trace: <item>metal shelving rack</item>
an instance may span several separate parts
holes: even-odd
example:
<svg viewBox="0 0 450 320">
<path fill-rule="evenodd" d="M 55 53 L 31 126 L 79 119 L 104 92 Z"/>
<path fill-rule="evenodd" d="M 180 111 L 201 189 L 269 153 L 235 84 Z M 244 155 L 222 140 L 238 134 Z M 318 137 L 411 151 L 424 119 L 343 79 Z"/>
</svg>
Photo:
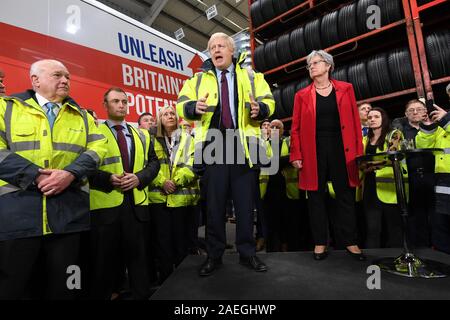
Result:
<svg viewBox="0 0 450 320">
<path fill-rule="evenodd" d="M 421 23 L 419 15 L 422 11 L 429 10 L 450 0 L 435 0 L 420 6 L 417 5 L 417 0 L 402 0 L 402 4 L 404 13 L 404 19 L 390 24 L 378 29 L 334 45 L 324 50 L 328 52 L 333 52 L 344 47 L 352 44 L 356 46 L 359 42 L 390 30 L 404 26 L 405 30 L 405 40 L 408 44 L 414 75 L 415 83 L 416 87 L 383 95 L 360 100 L 359 102 L 374 102 L 416 93 L 418 97 L 422 97 L 433 98 L 432 85 L 450 81 L 450 76 L 439 79 L 430 80 Z M 280 25 L 298 16 L 313 12 L 326 4 L 330 5 L 330 1 L 326 1 L 309 0 L 303 2 L 290 10 L 253 29 L 252 20 L 250 16 L 250 34 L 251 50 L 253 54 L 256 47 L 257 33 L 269 27 Z M 278 79 L 285 79 L 292 72 L 306 67 L 306 57 L 302 57 L 285 64 L 264 72 L 266 76 L 274 77 Z M 337 9 L 355 1 L 347 1 L 334 9 Z M 248 0 L 249 8 L 254 1 Z M 303 21 L 302 24 L 306 24 L 309 21 Z M 376 53 L 376 47 L 372 52 Z M 290 118 L 286 118 L 285 120 L 290 120 Z"/>
</svg>

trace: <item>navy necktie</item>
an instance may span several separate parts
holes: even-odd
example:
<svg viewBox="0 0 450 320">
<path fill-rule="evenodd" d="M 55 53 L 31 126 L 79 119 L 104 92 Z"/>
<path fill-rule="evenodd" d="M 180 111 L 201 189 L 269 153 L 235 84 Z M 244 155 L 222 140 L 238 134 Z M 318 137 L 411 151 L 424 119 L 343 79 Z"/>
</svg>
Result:
<svg viewBox="0 0 450 320">
<path fill-rule="evenodd" d="M 129 158 L 128 149 L 126 138 L 123 131 L 124 128 L 120 125 L 116 125 L 112 127 L 116 130 L 117 134 L 117 140 L 121 155 L 123 167 L 125 172 L 130 172 Z"/>
<path fill-rule="evenodd" d="M 221 110 L 221 114 L 222 124 L 225 129 L 229 129 L 233 128 L 233 122 L 230 107 L 229 95 L 228 84 L 226 77 L 226 72 L 227 74 L 228 70 L 223 70 L 221 74 L 221 99 L 222 97 L 221 105 L 222 109 Z"/>
</svg>

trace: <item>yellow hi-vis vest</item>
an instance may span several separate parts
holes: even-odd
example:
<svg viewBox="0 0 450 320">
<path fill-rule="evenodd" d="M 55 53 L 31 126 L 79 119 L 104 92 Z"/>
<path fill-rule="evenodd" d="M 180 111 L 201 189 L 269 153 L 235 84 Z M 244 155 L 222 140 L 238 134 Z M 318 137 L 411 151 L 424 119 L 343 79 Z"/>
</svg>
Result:
<svg viewBox="0 0 450 320">
<path fill-rule="evenodd" d="M 395 185 L 394 174 L 392 166 L 384 166 L 384 167 L 375 171 L 376 190 L 378 199 L 382 202 L 388 204 L 397 204 L 397 198 Z M 390 138 L 388 138 L 397 132 L 403 137 L 402 133 L 398 130 L 394 130 L 387 134 L 385 143 L 383 149 L 377 148 L 377 152 L 385 152 L 388 150 Z M 403 159 L 401 166 L 402 171 L 404 176 L 405 186 L 405 191 L 408 198 L 408 191 L 409 187 L 407 177 L 407 170 L 406 163 Z M 363 137 L 363 141 L 364 153 L 369 140 L 367 136 Z"/>
<path fill-rule="evenodd" d="M 67 98 L 59 110 L 52 129 L 43 108 L 32 98 L 33 91 L 22 94 L 24 100 L 14 97 L 4 97 L 0 99 L 0 164 L 10 153 L 14 153 L 31 162 L 40 168 L 53 169 L 64 169 L 81 157 L 89 157 L 98 164 L 106 153 L 106 139 L 95 126 L 94 119 L 78 106 L 71 98 Z M 0 226 L 0 233 L 7 233 L 20 232 L 20 237 L 24 237 L 44 235 L 55 232 L 59 233 L 80 231 L 80 225 L 71 227 L 72 219 L 71 215 L 80 215 L 84 211 L 88 214 L 88 201 L 89 187 L 87 179 L 83 179 L 76 185 L 86 198 L 86 202 L 80 197 L 77 202 L 69 204 L 61 202 L 54 205 L 49 209 L 48 204 L 51 200 L 42 194 L 40 200 L 36 201 L 34 196 L 29 198 L 25 195 L 16 203 L 8 208 L 3 205 L 0 214 L 0 221 L 8 231 L 4 231 Z M 17 192 L 24 191 L 18 186 L 13 185 L 0 179 L 0 197 Z M 13 221 L 10 215 L 15 212 L 25 213 L 23 217 L 15 216 Z M 42 217 L 28 216 L 30 211 Z M 55 203 L 60 198 L 52 197 L 51 202 Z M 61 215 L 65 215 L 65 219 L 60 219 Z M 58 232 L 58 228 L 64 230 Z M 65 192 L 70 192 L 67 188 Z"/>
<path fill-rule="evenodd" d="M 288 166 L 282 169 L 282 175 L 284 176 L 286 185 L 286 194 L 288 198 L 292 200 L 296 200 L 300 199 L 300 192 L 298 188 L 298 169 L 289 164 Z M 281 157 L 288 156 L 289 158 L 290 152 L 290 137 L 288 137 L 282 140 Z"/>
<path fill-rule="evenodd" d="M 162 144 L 161 144 L 156 137 L 154 145 L 155 151 L 160 164 L 160 169 L 158 174 L 149 186 L 149 203 L 165 203 L 167 207 L 183 207 L 197 204 L 200 196 L 199 183 L 197 175 L 193 171 L 192 167 L 194 160 L 194 147 L 193 138 L 183 130 L 178 129 L 180 136 L 180 141 L 172 164 Z M 174 193 L 168 195 L 164 195 L 162 186 L 166 180 L 172 180 L 175 184 L 177 188 Z"/>
<path fill-rule="evenodd" d="M 111 129 L 105 122 L 99 126 L 100 130 L 108 140 L 108 151 L 99 168 L 99 170 L 115 174 L 121 174 L 124 172 L 120 150 L 116 139 Z M 128 126 L 128 128 L 131 132 L 134 144 L 134 161 L 132 173 L 140 172 L 147 164 L 148 158 L 148 151 L 150 147 L 150 138 L 147 130 L 141 130 Z M 115 188 L 109 193 L 101 191 L 96 189 L 92 189 L 90 195 L 90 206 L 91 210 L 113 208 L 122 204 L 124 197 L 123 192 L 119 189 Z M 148 205 L 147 187 L 141 190 L 134 187 L 133 192 L 134 201 L 135 205 L 142 206 Z"/>
<path fill-rule="evenodd" d="M 281 172 L 285 180 L 286 186 L 286 196 L 290 199 L 295 200 L 300 199 L 300 192 L 298 188 L 298 169 L 290 165 L 284 168 L 283 168 Z M 267 191 L 267 187 L 270 176 L 260 173 L 259 178 L 259 183 L 261 199 L 262 197 L 263 199 Z M 290 137 L 282 139 L 282 144 L 280 157 L 288 157 L 290 153 Z M 268 158 L 271 158 L 273 154 L 271 145 L 269 140 L 265 141 L 266 147 L 266 153 Z"/>
<path fill-rule="evenodd" d="M 434 129 L 430 131 L 421 128 L 416 137 L 416 144 L 417 148 L 440 148 L 444 149 L 444 154 L 435 156 L 435 173 L 450 173 L 450 121 L 443 127 L 438 126 Z"/>
<path fill-rule="evenodd" d="M 237 85 L 238 106 L 237 110 L 237 114 L 240 142 L 244 149 L 244 154 L 251 168 L 255 159 L 251 159 L 249 143 L 253 143 L 257 144 L 261 135 L 259 123 L 261 122 L 250 117 L 250 108 L 251 104 L 250 95 L 252 95 L 256 101 L 265 103 L 269 109 L 268 117 L 273 114 L 275 107 L 275 102 L 269 86 L 265 80 L 263 74 L 248 69 L 242 66 L 247 55 L 243 52 L 236 64 L 235 70 Z M 218 81 L 215 72 L 211 69 L 206 71 L 197 73 L 191 78 L 187 80 L 179 94 L 176 107 L 178 115 L 186 120 L 191 122 L 198 119 L 190 119 L 186 117 L 184 110 L 185 105 L 196 101 L 208 94 L 207 102 L 208 107 L 205 113 L 197 120 L 201 120 L 196 124 L 195 146 L 200 147 L 207 139 L 207 134 L 215 111 L 219 103 L 219 94 Z"/>
</svg>

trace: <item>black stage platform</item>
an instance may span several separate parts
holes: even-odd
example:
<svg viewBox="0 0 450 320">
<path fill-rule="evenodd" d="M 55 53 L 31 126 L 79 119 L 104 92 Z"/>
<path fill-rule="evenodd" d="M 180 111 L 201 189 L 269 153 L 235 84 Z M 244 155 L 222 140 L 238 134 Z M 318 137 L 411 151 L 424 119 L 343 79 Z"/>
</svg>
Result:
<svg viewBox="0 0 450 320">
<path fill-rule="evenodd" d="M 151 300 L 287 300 L 310 299 L 440 299 L 450 299 L 450 277 L 439 279 L 425 279 L 407 278 L 386 273 L 381 270 L 381 289 L 368 290 L 367 285 L 367 279 L 372 275 L 367 273 L 367 268 L 373 259 L 385 257 L 395 257 L 401 254 L 401 249 L 373 249 L 364 251 L 368 257 L 368 261 L 360 262 L 353 259 L 344 251 L 332 251 L 327 259 L 322 261 L 313 260 L 311 252 L 270 253 L 257 255 L 270 267 L 267 273 L 257 273 L 238 263 L 238 255 L 232 254 L 224 255 L 223 259 L 224 265 L 212 275 L 208 277 L 199 277 L 197 273 L 198 267 L 204 260 L 206 256 L 189 256 L 174 273 L 152 297 Z M 450 255 L 426 249 L 414 251 L 419 258 L 435 260 L 450 265 Z"/>
</svg>

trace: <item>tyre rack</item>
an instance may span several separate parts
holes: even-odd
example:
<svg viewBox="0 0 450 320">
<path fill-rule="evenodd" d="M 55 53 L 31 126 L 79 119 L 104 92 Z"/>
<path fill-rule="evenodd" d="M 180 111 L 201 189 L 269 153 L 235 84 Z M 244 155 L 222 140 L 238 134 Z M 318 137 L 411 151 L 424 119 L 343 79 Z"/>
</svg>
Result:
<svg viewBox="0 0 450 320">
<path fill-rule="evenodd" d="M 392 98 L 414 93 L 419 97 L 433 98 L 432 85 L 445 82 L 450 81 L 450 76 L 438 79 L 431 80 L 429 75 L 425 47 L 423 39 L 422 28 L 419 13 L 449 1 L 450 0 L 435 0 L 420 6 L 417 5 L 417 0 L 402 0 L 403 9 L 405 18 L 376 30 L 366 33 L 324 49 L 325 51 L 330 52 L 351 44 L 355 44 L 359 41 L 402 25 L 405 25 L 406 33 L 406 38 L 410 53 L 416 87 L 383 95 L 360 100 L 357 102 L 373 102 Z M 302 10 L 299 14 L 312 11 L 317 6 L 324 3 L 319 1 L 309 0 L 300 4 L 281 15 L 272 19 L 253 29 L 252 21 L 250 16 L 250 38 L 252 54 L 254 53 L 256 41 L 256 33 L 279 22 L 283 23 L 283 19 L 293 14 Z M 301 66 L 293 70 L 289 69 L 294 66 L 299 65 L 306 61 L 306 57 L 303 57 L 264 72 L 265 75 L 276 75 L 276 78 L 282 80 L 284 75 L 291 73 L 306 66 Z M 248 0 L 249 6 L 250 7 L 253 0 Z M 291 118 L 284 118 L 283 121 L 291 120 Z"/>
<path fill-rule="evenodd" d="M 419 58 L 422 71 L 425 93 L 422 97 L 426 95 L 427 99 L 433 99 L 434 97 L 432 86 L 433 85 L 441 83 L 450 82 L 450 76 L 444 77 L 439 79 L 431 80 L 429 74 L 429 66 L 427 60 L 421 22 L 420 17 L 420 13 L 435 7 L 444 3 L 448 2 L 448 0 L 436 0 L 432 1 L 420 6 L 418 5 L 417 0 L 410 0 L 411 4 L 411 8 L 413 23 L 415 34 L 417 40 L 417 44 L 419 52 Z"/>
</svg>

